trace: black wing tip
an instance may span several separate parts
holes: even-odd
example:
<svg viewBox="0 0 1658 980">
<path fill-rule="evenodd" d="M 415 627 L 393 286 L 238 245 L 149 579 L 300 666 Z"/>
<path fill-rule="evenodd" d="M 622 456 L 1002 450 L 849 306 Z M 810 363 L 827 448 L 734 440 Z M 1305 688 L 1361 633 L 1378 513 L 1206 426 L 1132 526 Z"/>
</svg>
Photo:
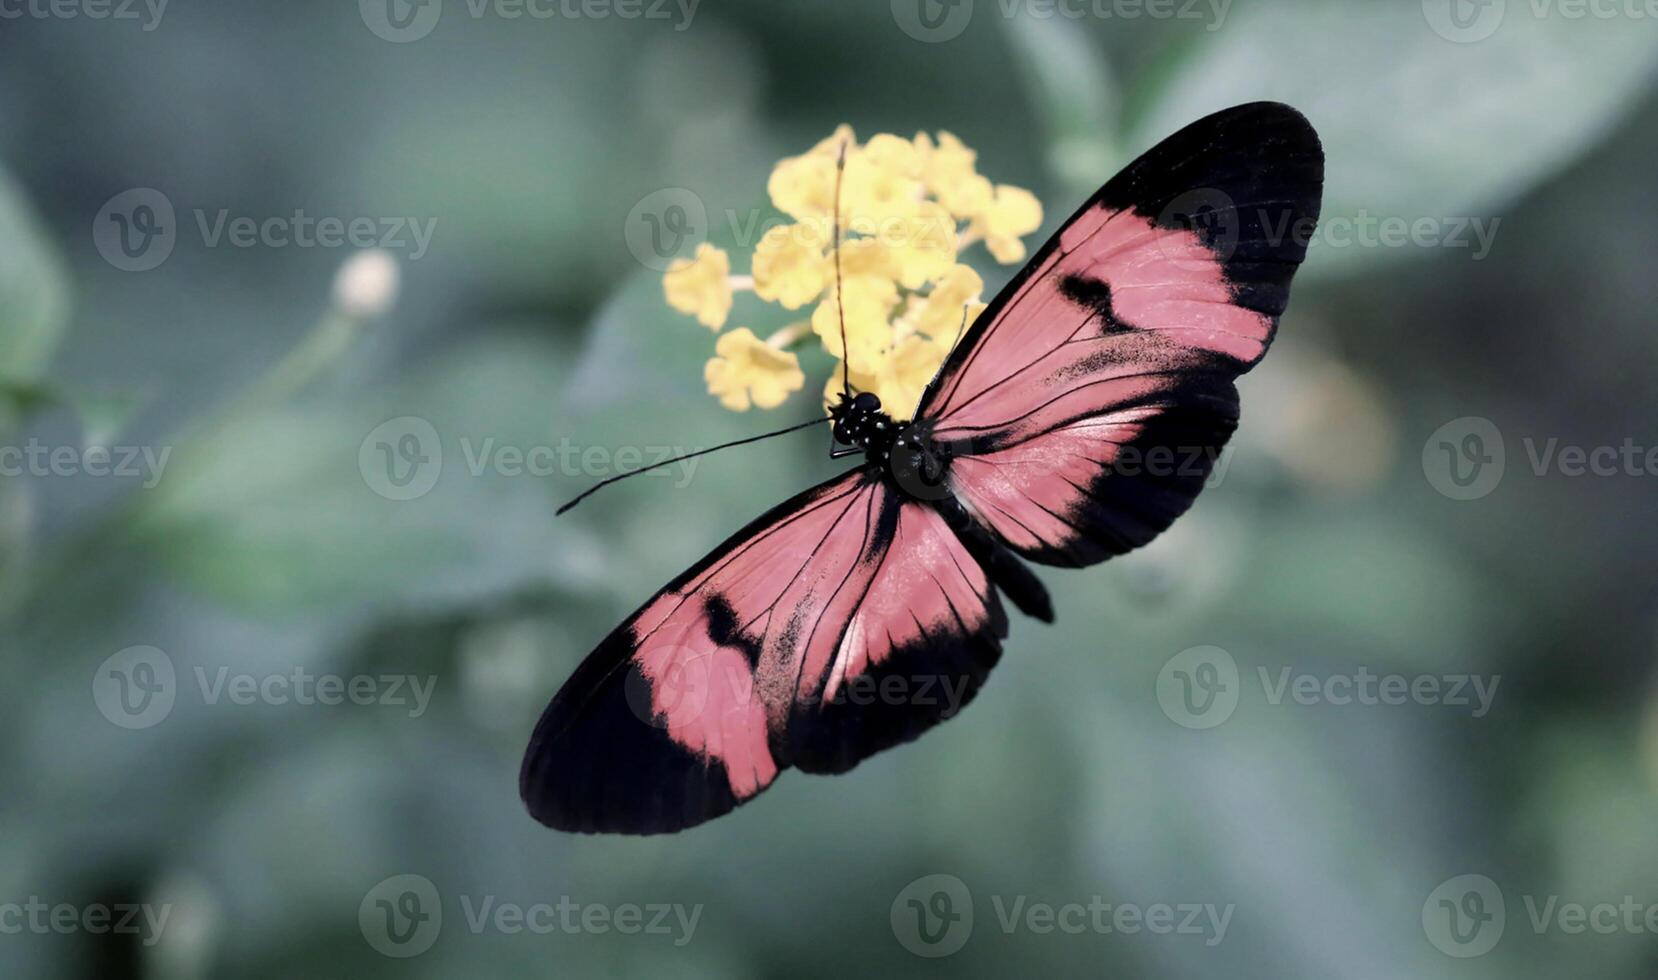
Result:
<svg viewBox="0 0 1658 980">
<path fill-rule="evenodd" d="M 641 716 L 633 705 L 648 689 L 635 664 L 629 663 L 621 670 L 607 675 L 595 684 L 580 668 L 543 711 L 526 749 L 519 775 L 519 794 L 530 816 L 543 825 L 558 831 L 588 834 L 650 835 L 677 832 L 725 814 L 741 803 L 729 789 L 724 767 L 718 760 L 704 758 L 673 741 L 662 726 Z M 613 636 L 589 659 L 602 661 L 608 645 L 619 642 L 630 649 L 631 639 Z"/>
</svg>

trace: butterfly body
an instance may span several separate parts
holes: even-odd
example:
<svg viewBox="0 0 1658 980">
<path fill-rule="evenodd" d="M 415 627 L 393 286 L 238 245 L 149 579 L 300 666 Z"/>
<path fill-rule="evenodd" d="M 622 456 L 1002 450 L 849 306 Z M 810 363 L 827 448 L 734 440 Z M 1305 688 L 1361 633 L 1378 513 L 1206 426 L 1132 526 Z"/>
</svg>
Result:
<svg viewBox="0 0 1658 980">
<path fill-rule="evenodd" d="M 519 788 L 531 814 L 550 827 L 583 832 L 674 832 L 728 812 L 766 789 L 783 770 L 842 773 L 873 754 L 915 738 L 971 701 L 1001 655 L 1008 628 L 1002 597 L 1033 618 L 1053 621 L 1050 597 L 1025 561 L 1075 569 L 1131 551 L 1156 537 L 1193 504 L 1239 420 L 1235 378 L 1258 363 L 1272 341 L 1307 241 L 1283 233 L 1317 222 L 1324 162 L 1316 135 L 1302 115 L 1284 105 L 1254 102 L 1200 119 L 1145 153 L 1081 206 L 969 325 L 907 421 L 896 421 L 872 393 L 844 393 L 830 410 L 837 456 L 863 454 L 863 464 L 778 506 L 743 528 L 647 602 L 600 643 L 547 706 L 526 750 Z"/>
</svg>

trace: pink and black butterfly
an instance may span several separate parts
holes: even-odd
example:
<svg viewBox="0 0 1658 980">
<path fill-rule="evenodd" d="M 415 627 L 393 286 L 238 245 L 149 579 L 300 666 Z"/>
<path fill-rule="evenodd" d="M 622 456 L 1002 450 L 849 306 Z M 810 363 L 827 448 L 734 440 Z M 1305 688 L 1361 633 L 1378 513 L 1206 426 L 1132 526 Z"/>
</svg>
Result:
<svg viewBox="0 0 1658 980">
<path fill-rule="evenodd" d="M 1281 104 L 1256 103 L 1225 110 L 1190 125 L 1144 154 L 1085 202 L 968 328 L 922 396 L 910 422 L 895 422 L 872 393 L 843 394 L 829 413 L 838 454 L 863 453 L 863 464 L 772 509 L 737 533 L 643 605 L 592 652 L 548 705 L 531 738 L 521 770 L 520 792 L 533 817 L 552 828 L 586 832 L 661 833 L 697 825 L 754 798 L 790 766 L 811 773 L 843 773 L 876 752 L 915 738 L 971 699 L 999 659 L 1008 626 L 1001 595 L 1029 616 L 1052 622 L 1050 597 L 1022 559 L 1065 567 L 1084 567 L 1148 543 L 1189 507 L 1240 418 L 1234 379 L 1260 361 L 1273 337 L 1322 198 L 1323 154 L 1316 134 L 1299 112 Z"/>
</svg>

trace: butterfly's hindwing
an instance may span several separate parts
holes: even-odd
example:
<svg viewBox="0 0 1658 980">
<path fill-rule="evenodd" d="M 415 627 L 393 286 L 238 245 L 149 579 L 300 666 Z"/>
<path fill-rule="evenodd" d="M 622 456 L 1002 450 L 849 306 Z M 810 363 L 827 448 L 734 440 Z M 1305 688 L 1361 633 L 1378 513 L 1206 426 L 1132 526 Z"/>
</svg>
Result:
<svg viewBox="0 0 1658 980">
<path fill-rule="evenodd" d="M 999 656 L 1007 620 L 987 575 L 933 507 L 908 498 L 863 468 L 802 494 L 744 529 L 630 617 L 593 652 L 549 705 L 535 731 L 521 771 L 521 793 L 534 817 L 561 830 L 650 833 L 676 831 L 725 813 L 767 788 L 783 768 L 840 773 L 875 752 L 914 738 L 968 703 Z"/>
</svg>

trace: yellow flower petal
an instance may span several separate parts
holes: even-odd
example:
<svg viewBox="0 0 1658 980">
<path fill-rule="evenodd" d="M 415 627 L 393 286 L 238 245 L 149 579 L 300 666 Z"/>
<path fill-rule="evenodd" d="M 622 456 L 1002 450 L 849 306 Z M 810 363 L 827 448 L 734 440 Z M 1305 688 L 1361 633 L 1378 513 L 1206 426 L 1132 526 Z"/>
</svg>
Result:
<svg viewBox="0 0 1658 980">
<path fill-rule="evenodd" d="M 887 221 L 906 218 L 925 194 L 920 177 L 920 160 L 913 143 L 889 134 L 877 134 L 868 144 L 849 156 L 846 166 L 842 192 L 844 219 L 849 230 L 865 234 L 876 234 Z"/>
<path fill-rule="evenodd" d="M 866 277 L 844 279 L 846 345 L 850 350 L 850 356 L 842 349 L 840 311 L 837 301 L 839 293 L 832 288 L 812 314 L 812 329 L 821 339 L 826 350 L 835 357 L 848 359 L 854 372 L 872 372 L 877 368 L 883 351 L 892 343 L 891 314 L 898 301 L 897 289 L 890 280 Z"/>
<path fill-rule="evenodd" d="M 970 302 L 974 302 L 983 290 L 982 278 L 971 267 L 957 264 L 940 280 L 918 308 L 912 322 L 916 330 L 947 345 L 952 343 L 963 322 L 963 308 Z"/>
<path fill-rule="evenodd" d="M 752 405 L 768 410 L 782 404 L 790 393 L 804 386 L 804 377 L 795 354 L 781 350 L 759 339 L 747 328 L 738 328 L 721 336 L 716 345 L 716 355 L 705 364 L 704 376 L 710 393 L 716 396 L 726 408 L 736 411 L 745 411 Z"/>
<path fill-rule="evenodd" d="M 778 302 L 788 309 L 797 309 L 816 299 L 828 284 L 833 272 L 825 253 L 829 237 L 827 229 L 821 222 L 814 221 L 773 227 L 766 232 L 756 247 L 752 260 L 752 270 L 756 295 L 765 300 Z"/>
<path fill-rule="evenodd" d="M 1027 252 L 1020 238 L 1034 231 L 1041 225 L 1042 213 L 1040 202 L 1029 191 L 1008 185 L 996 185 L 994 202 L 973 222 L 971 230 L 984 236 L 987 248 L 998 261 L 1007 264 L 1022 260 Z"/>
<path fill-rule="evenodd" d="M 898 260 L 892 249 L 877 239 L 864 237 L 844 239 L 841 245 L 842 274 L 844 278 L 867 277 L 896 280 L 900 274 Z M 833 275 L 832 264 L 829 275 Z"/>
<path fill-rule="evenodd" d="M 975 172 L 976 153 L 965 146 L 952 133 L 940 132 L 937 144 L 923 132 L 917 135 L 913 143 L 921 163 L 921 176 L 926 189 L 956 217 L 966 219 L 975 217 L 992 203 L 994 195 L 992 183 Z"/>
<path fill-rule="evenodd" d="M 900 341 L 882 356 L 877 369 L 863 371 L 853 368 L 848 376 L 853 390 L 871 392 L 881 399 L 883 409 L 896 420 L 905 420 L 911 417 L 926 386 L 936 374 L 947 352 L 946 348 L 918 335 L 912 335 Z M 838 361 L 825 384 L 824 403 L 826 411 L 836 403 L 842 390 L 841 374 L 844 362 Z"/>
<path fill-rule="evenodd" d="M 700 243 L 693 259 L 674 259 L 664 276 L 663 283 L 666 301 L 674 309 L 696 317 L 700 323 L 716 331 L 724 324 L 732 305 L 732 292 L 729 280 L 729 259 L 724 251 L 707 243 Z"/>
<path fill-rule="evenodd" d="M 911 335 L 898 342 L 885 358 L 878 374 L 879 383 L 875 393 L 881 398 L 883 408 L 896 420 L 906 420 L 912 416 L 926 386 L 936 374 L 943 361 L 947 351 L 945 347 L 919 335 Z"/>
<path fill-rule="evenodd" d="M 897 280 L 907 289 L 918 289 L 948 273 L 955 265 L 958 241 L 956 221 L 943 206 L 926 200 L 918 205 L 902 220 L 890 222 L 877 239 L 891 249 L 897 264 Z"/>
<path fill-rule="evenodd" d="M 843 123 L 833 134 L 802 155 L 783 159 L 777 164 L 768 180 L 767 190 L 774 207 L 799 221 L 831 217 L 837 161 L 842 144 L 847 145 L 849 154 L 856 153 L 856 143 L 852 128 Z"/>
</svg>

